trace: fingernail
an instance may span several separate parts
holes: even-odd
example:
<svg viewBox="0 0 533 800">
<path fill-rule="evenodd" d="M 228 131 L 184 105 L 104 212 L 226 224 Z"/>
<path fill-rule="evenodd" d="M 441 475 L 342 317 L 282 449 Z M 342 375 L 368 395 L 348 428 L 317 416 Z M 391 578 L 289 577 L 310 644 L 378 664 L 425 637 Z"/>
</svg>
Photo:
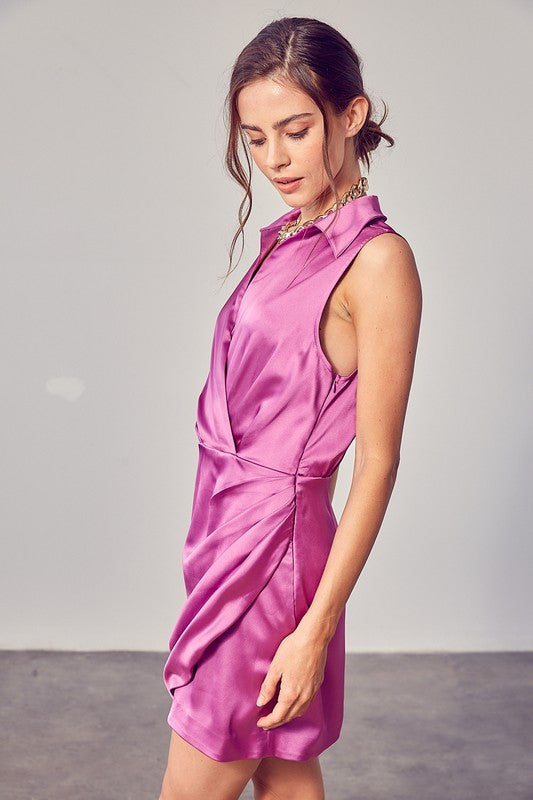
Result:
<svg viewBox="0 0 533 800">
<path fill-rule="evenodd" d="M 257 707 L 258 706 L 262 706 L 264 702 L 264 696 L 261 694 L 260 694 L 256 702 Z"/>
</svg>

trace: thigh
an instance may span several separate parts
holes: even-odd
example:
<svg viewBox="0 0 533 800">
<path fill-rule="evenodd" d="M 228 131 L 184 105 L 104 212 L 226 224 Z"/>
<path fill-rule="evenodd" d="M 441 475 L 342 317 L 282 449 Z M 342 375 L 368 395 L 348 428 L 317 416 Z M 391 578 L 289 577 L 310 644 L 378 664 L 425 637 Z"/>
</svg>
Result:
<svg viewBox="0 0 533 800">
<path fill-rule="evenodd" d="M 261 761 L 252 778 L 254 785 L 254 800 L 324 800 L 325 794 L 323 779 L 319 758 L 315 757 L 302 762 L 292 761 L 276 757 L 265 757 Z"/>
<path fill-rule="evenodd" d="M 262 759 L 249 759 L 224 762 L 218 761 L 206 755 L 185 740 L 172 729 L 168 755 L 168 761 L 161 789 L 160 800 L 221 800 L 237 800 Z"/>
</svg>

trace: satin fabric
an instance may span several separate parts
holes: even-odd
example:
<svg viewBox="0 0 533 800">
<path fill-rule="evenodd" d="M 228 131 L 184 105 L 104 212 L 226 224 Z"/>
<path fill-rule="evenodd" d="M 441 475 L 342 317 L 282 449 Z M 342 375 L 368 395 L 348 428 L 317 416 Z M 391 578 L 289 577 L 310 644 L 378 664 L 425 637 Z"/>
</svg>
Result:
<svg viewBox="0 0 533 800">
<path fill-rule="evenodd" d="M 299 215 L 295 208 L 261 229 L 260 253 L 223 306 L 216 319 L 208 375 L 197 402 L 196 431 L 199 451 L 190 525 L 182 553 L 186 599 L 169 640 L 169 653 L 162 676 L 172 701 L 167 723 L 182 737 L 210 757 L 220 761 L 271 756 L 300 761 L 316 756 L 338 739 L 343 721 L 345 653 L 345 616 L 344 611 L 329 643 L 323 684 L 304 715 L 266 732 L 255 723 L 273 709 L 280 689 L 264 707 L 255 706 L 260 687 L 281 640 L 294 630 L 313 600 L 338 523 L 328 496 L 330 479 L 355 436 L 357 371 L 343 377 L 336 374 L 320 345 L 319 327 L 322 311 L 335 286 L 364 244 L 381 233 L 395 232 L 387 223 L 376 195 L 358 197 L 341 208 L 333 226 L 329 215 L 282 242 L 261 262 L 283 224 Z"/>
</svg>

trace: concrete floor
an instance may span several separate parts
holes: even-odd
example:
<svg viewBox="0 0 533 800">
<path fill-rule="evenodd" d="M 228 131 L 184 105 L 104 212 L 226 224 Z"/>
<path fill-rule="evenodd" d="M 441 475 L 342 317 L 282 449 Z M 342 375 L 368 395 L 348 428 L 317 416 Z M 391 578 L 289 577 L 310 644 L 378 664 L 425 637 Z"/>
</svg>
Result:
<svg viewBox="0 0 533 800">
<path fill-rule="evenodd" d="M 340 740 L 320 756 L 328 800 L 533 800 L 533 652 L 478 654 L 347 654 L 345 719 Z M 0 651 L 0 799 L 10 800 L 157 800 L 166 761 L 170 729 L 165 719 L 171 704 L 161 676 L 166 654 L 135 652 L 86 652 Z M 242 800 L 253 799 L 251 783 L 242 795 Z"/>
</svg>

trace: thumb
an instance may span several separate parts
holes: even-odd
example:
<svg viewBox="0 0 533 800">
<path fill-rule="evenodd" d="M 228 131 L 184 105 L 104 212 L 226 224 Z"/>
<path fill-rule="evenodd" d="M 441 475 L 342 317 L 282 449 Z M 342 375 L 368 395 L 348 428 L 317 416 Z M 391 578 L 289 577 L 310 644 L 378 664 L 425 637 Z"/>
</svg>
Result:
<svg viewBox="0 0 533 800">
<path fill-rule="evenodd" d="M 260 688 L 260 692 L 256 704 L 258 706 L 262 706 L 274 696 L 281 674 L 278 670 L 271 666 Z"/>
</svg>

